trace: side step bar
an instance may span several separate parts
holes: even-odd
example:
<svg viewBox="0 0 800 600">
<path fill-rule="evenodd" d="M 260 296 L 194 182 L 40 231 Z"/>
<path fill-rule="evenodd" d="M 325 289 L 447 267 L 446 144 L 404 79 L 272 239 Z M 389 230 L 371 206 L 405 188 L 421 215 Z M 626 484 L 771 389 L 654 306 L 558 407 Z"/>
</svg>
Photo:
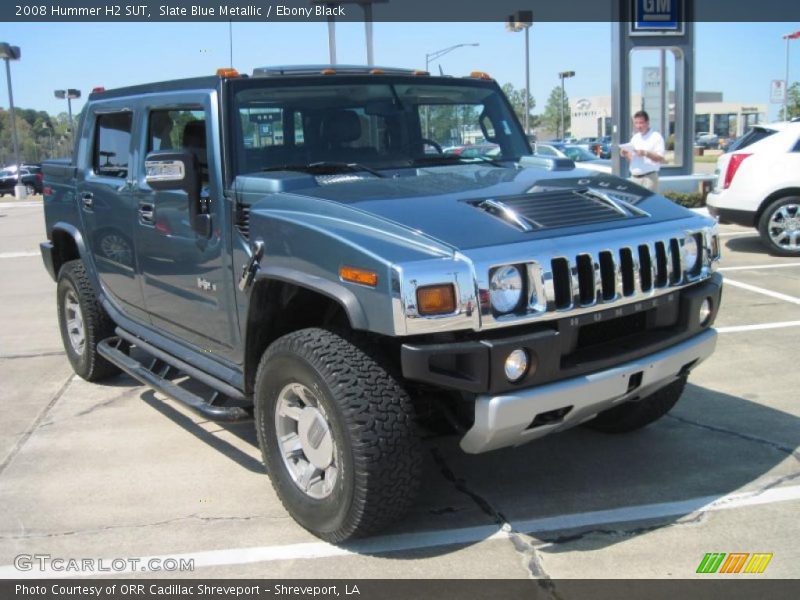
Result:
<svg viewBox="0 0 800 600">
<path fill-rule="evenodd" d="M 118 337 L 111 337 L 100 342 L 97 346 L 97 350 L 104 358 L 147 386 L 151 387 L 180 402 L 210 420 L 231 422 L 251 419 L 251 415 L 244 408 L 236 406 L 218 406 L 209 401 L 183 388 L 148 368 L 121 350 L 120 346 L 125 343 Z"/>
</svg>

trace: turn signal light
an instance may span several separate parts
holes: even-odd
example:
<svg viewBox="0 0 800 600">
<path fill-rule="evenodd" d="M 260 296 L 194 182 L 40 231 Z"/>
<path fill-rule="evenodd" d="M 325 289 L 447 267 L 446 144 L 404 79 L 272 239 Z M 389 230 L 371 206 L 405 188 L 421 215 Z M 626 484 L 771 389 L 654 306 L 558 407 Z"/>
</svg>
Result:
<svg viewBox="0 0 800 600">
<path fill-rule="evenodd" d="M 375 75 L 379 75 L 386 74 L 386 71 L 381 69 L 371 69 L 369 72 L 370 74 Z"/>
<path fill-rule="evenodd" d="M 378 277 L 377 273 L 367 270 L 346 266 L 342 266 L 339 272 L 340 278 L 345 281 L 356 283 L 373 287 L 377 287 Z"/>
<path fill-rule="evenodd" d="M 455 312 L 456 308 L 455 292 L 454 287 L 450 284 L 438 285 L 426 286 L 418 288 L 416 293 L 417 299 L 417 307 L 419 315 L 434 315 L 449 314 Z"/>
<path fill-rule="evenodd" d="M 216 75 L 223 78 L 235 78 L 240 76 L 237 70 L 233 68 L 220 68 L 216 70 Z"/>
<path fill-rule="evenodd" d="M 429 76 L 430 72 L 429 71 L 421 70 L 414 70 L 412 74 L 416 76 Z"/>
<path fill-rule="evenodd" d="M 336 71 L 337 70 L 328 68 L 326 69 L 321 70 L 321 74 L 324 75 L 332 75 L 336 74 Z"/>
</svg>

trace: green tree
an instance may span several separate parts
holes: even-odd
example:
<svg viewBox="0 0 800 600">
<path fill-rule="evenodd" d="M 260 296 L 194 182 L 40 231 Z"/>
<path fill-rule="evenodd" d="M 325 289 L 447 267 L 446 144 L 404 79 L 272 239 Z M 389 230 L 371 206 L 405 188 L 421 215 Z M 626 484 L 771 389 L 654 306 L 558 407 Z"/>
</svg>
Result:
<svg viewBox="0 0 800 600">
<path fill-rule="evenodd" d="M 788 119 L 784 115 L 784 110 L 782 107 L 779 111 L 779 120 L 786 120 L 796 117 L 800 117 L 800 82 L 794 82 L 789 87 L 787 91 L 787 102 L 786 109 L 788 113 Z"/>
<path fill-rule="evenodd" d="M 521 124 L 524 126 L 525 120 L 525 89 L 515 89 L 511 83 L 507 83 L 502 86 L 502 90 L 508 98 Z M 529 94 L 528 99 L 529 104 L 528 108 L 529 112 L 529 127 L 532 129 L 537 126 L 539 122 L 539 118 L 533 114 L 533 110 L 536 104 L 534 97 Z"/>
<path fill-rule="evenodd" d="M 562 109 L 563 109 L 564 125 L 564 130 L 568 131 L 571 126 L 570 109 L 568 96 L 565 92 L 562 98 L 562 90 L 560 86 L 555 86 L 551 92 L 540 123 L 550 131 L 555 132 L 559 132 L 559 136 L 563 138 L 565 135 L 561 128 Z"/>
</svg>

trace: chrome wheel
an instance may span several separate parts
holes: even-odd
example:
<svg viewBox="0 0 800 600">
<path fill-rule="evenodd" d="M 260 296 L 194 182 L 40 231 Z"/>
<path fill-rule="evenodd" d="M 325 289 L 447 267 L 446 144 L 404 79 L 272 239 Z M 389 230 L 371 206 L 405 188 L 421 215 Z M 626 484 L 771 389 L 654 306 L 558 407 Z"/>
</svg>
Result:
<svg viewBox="0 0 800 600">
<path fill-rule="evenodd" d="M 796 251 L 800 250 L 800 204 L 789 203 L 781 206 L 771 214 L 767 226 L 767 231 L 772 243 L 776 246 L 787 250 Z"/>
<path fill-rule="evenodd" d="M 27 184 L 26 185 L 26 196 L 30 196 L 35 195 L 35 189 L 33 185 Z"/>
<path fill-rule="evenodd" d="M 285 386 L 280 392 L 275 409 L 275 426 L 282 459 L 295 485 L 313 499 L 324 499 L 332 493 L 338 477 L 337 449 L 326 413 L 316 395 L 304 385 L 297 383 L 292 383 Z"/>
<path fill-rule="evenodd" d="M 66 292 L 64 299 L 64 309 L 67 333 L 72 348 L 76 354 L 82 355 L 84 351 L 86 338 L 83 315 L 77 295 L 72 289 Z"/>
</svg>

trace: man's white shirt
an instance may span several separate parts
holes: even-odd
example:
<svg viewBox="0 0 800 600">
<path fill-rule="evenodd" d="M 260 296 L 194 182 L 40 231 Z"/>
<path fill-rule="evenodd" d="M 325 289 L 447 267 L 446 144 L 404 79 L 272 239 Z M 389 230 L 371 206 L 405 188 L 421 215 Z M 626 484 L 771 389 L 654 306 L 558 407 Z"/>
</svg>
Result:
<svg viewBox="0 0 800 600">
<path fill-rule="evenodd" d="M 656 131 L 650 128 L 646 134 L 642 134 L 638 132 L 632 136 L 631 143 L 636 150 L 642 150 L 656 154 L 662 157 L 665 155 L 665 145 L 663 137 Z M 646 157 L 633 154 L 630 160 L 630 171 L 632 175 L 641 175 L 654 172 L 658 172 L 661 164 Z"/>
</svg>

